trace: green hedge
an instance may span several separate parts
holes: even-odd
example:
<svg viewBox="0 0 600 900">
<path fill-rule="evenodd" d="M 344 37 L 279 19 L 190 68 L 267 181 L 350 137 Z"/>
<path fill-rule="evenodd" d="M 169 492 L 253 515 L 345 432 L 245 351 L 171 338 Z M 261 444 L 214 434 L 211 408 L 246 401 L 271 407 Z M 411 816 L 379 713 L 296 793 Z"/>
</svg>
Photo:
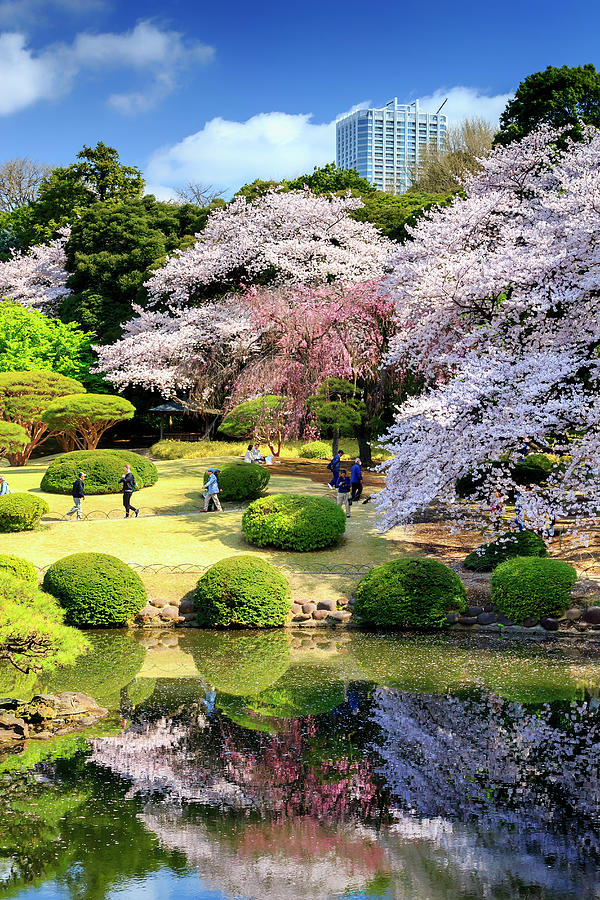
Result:
<svg viewBox="0 0 600 900">
<path fill-rule="evenodd" d="M 331 456 L 331 445 L 323 441 L 317 440 L 303 444 L 299 452 L 299 457 L 311 459 L 329 459 Z"/>
<path fill-rule="evenodd" d="M 491 582 L 491 600 L 497 612 L 504 614 L 511 621 L 519 625 L 526 619 L 532 617 L 539 618 L 561 614 L 569 607 L 571 600 L 571 590 L 577 579 L 577 573 L 573 566 L 559 560 L 530 557 L 517 557 L 508 560 L 497 566 L 492 575 Z"/>
<path fill-rule="evenodd" d="M 525 530 L 521 532 L 508 532 L 502 535 L 494 541 L 483 545 L 472 552 L 465 558 L 464 564 L 467 569 L 478 572 L 490 572 L 498 565 L 508 559 L 520 556 L 543 557 L 547 556 L 547 548 L 542 538 L 530 530 Z"/>
<path fill-rule="evenodd" d="M 361 579 L 357 588 L 354 612 L 367 624 L 383 627 L 439 627 L 446 624 L 446 614 L 450 609 L 461 610 L 466 607 L 466 590 L 460 578 L 448 567 L 438 561 L 427 559 L 399 559 L 376 567 Z"/>
<path fill-rule="evenodd" d="M 50 508 L 44 499 L 31 494 L 18 492 L 7 495 L 0 496 L 0 533 L 17 532 L 32 530 L 36 527 L 43 515 L 47 514 Z"/>
<path fill-rule="evenodd" d="M 533 453 L 515 463 L 510 470 L 510 474 L 515 483 L 520 486 L 529 485 L 539 485 L 545 483 L 549 475 L 557 466 L 559 462 L 559 457 L 549 454 Z M 479 471 L 471 471 L 457 479 L 455 487 L 457 495 L 462 498 L 471 497 L 476 491 L 480 491 L 486 486 L 486 482 L 496 469 L 500 469 L 503 463 L 500 459 L 485 463 Z"/>
<path fill-rule="evenodd" d="M 277 568 L 265 560 L 249 555 L 242 555 L 221 560 L 212 566 L 198 581 L 194 596 L 198 625 L 211 627 L 216 626 L 272 627 L 284 625 L 291 607 L 289 582 Z"/>
<path fill-rule="evenodd" d="M 55 596 L 66 611 L 66 619 L 69 624 L 86 627 L 109 627 L 125 625 L 147 602 L 146 590 L 138 574 L 122 561 L 108 554 L 89 552 L 74 554 L 63 558 L 52 564 L 44 577 L 43 589 Z"/>
<path fill-rule="evenodd" d="M 237 696 L 255 696 L 278 681 L 290 665 L 290 647 L 288 634 L 284 630 L 258 632 L 236 631 L 196 631 L 189 648 L 197 668 L 203 678 L 218 691 Z"/>
<path fill-rule="evenodd" d="M 278 494 L 253 501 L 246 510 L 242 519 L 242 529 L 247 541 L 260 547 L 271 546 L 281 549 L 305 552 L 328 547 L 337 542 L 345 532 L 346 520 L 343 510 L 329 499 L 289 494 Z"/>
<path fill-rule="evenodd" d="M 64 454 L 50 463 L 41 481 L 41 489 L 46 492 L 70 496 L 79 471 L 86 472 L 85 489 L 86 495 L 119 493 L 122 489 L 119 480 L 123 474 L 124 464 L 130 464 L 139 489 L 155 484 L 158 479 L 158 472 L 153 462 L 137 453 L 123 450 L 93 450 L 91 451 L 76 451 Z"/>
<path fill-rule="evenodd" d="M 37 587 L 38 583 L 38 575 L 36 569 L 30 561 L 17 556 L 6 554 L 0 554 L 0 574 L 10 574 Z"/>
<path fill-rule="evenodd" d="M 239 501 L 254 500 L 261 496 L 270 480 L 270 472 L 267 468 L 260 465 L 241 462 L 223 466 L 218 475 L 219 486 L 221 490 L 218 498 L 222 501 Z M 206 471 L 204 478 L 206 483 L 210 473 Z"/>
</svg>

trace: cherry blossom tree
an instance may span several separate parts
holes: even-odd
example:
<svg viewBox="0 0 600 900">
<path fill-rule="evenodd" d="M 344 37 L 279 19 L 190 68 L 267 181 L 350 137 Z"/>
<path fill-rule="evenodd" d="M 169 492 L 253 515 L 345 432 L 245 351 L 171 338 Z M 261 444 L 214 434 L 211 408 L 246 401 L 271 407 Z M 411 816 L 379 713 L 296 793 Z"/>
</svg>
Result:
<svg viewBox="0 0 600 900">
<path fill-rule="evenodd" d="M 497 148 L 482 164 L 482 171 L 465 183 L 466 197 L 456 199 L 451 207 L 434 210 L 411 231 L 412 239 L 398 250 L 384 286 L 395 300 L 397 327 L 388 360 L 401 372 L 417 369 L 428 382 L 424 394 L 403 404 L 386 439 L 394 457 L 387 467 L 387 487 L 377 501 L 385 529 L 407 521 L 434 500 L 445 500 L 459 516 L 459 501 L 454 491 L 455 479 L 505 453 L 506 467 L 495 468 L 478 500 L 479 522 L 494 488 L 515 488 L 508 471 L 526 437 L 538 447 L 569 454 L 564 471 L 557 469 L 544 487 L 531 490 L 529 517 L 535 527 L 547 514 L 597 518 L 600 482 L 593 476 L 600 467 L 600 377 L 597 349 L 600 339 L 597 299 L 600 286 L 600 131 L 587 127 L 582 143 L 564 142 L 564 149 L 557 150 L 558 133 L 544 128 L 505 148 Z"/>
<path fill-rule="evenodd" d="M 271 282 L 301 284 L 320 284 L 342 279 L 348 283 L 359 283 L 378 278 L 382 275 L 393 246 L 372 224 L 355 222 L 348 214 L 364 205 L 358 198 L 315 196 L 309 190 L 284 192 L 273 190 L 251 202 L 240 196 L 226 207 L 211 213 L 204 231 L 192 247 L 175 255 L 149 279 L 146 285 L 153 303 L 168 301 L 171 306 L 185 306 L 198 299 L 225 293 L 242 285 Z"/>
<path fill-rule="evenodd" d="M 70 293 L 66 285 L 68 274 L 65 268 L 65 246 L 70 234 L 70 228 L 63 228 L 55 240 L 32 248 L 29 252 L 13 251 L 10 259 L 0 263 L 0 297 L 10 298 L 23 306 L 30 306 L 50 313 L 58 300 Z"/>
</svg>

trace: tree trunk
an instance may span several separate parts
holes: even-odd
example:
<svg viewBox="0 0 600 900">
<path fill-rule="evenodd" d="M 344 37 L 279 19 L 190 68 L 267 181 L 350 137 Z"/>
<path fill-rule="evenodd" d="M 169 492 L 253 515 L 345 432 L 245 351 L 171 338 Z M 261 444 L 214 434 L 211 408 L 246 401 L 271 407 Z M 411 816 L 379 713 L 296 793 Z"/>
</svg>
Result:
<svg viewBox="0 0 600 900">
<path fill-rule="evenodd" d="M 359 455 L 362 464 L 366 469 L 372 465 L 371 436 L 371 427 L 361 422 L 359 426 L 355 427 L 355 437 L 357 438 L 359 451 Z"/>
<path fill-rule="evenodd" d="M 339 428 L 334 427 L 333 431 L 332 444 L 332 455 L 335 456 L 338 451 L 339 441 Z"/>
</svg>

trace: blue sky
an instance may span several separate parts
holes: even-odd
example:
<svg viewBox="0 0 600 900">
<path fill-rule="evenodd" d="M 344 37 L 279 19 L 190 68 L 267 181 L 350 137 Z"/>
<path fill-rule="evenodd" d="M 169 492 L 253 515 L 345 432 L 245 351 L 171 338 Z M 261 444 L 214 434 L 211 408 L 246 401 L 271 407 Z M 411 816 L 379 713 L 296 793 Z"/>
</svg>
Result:
<svg viewBox="0 0 600 900">
<path fill-rule="evenodd" d="M 57 165 L 70 163 L 81 146 L 102 140 L 118 148 L 122 161 L 142 167 L 151 188 L 161 197 L 187 181 L 210 183 L 232 191 L 254 177 L 291 177 L 334 158 L 334 120 L 340 114 L 361 103 L 383 104 L 395 94 L 402 102 L 421 97 L 432 110 L 448 95 L 446 110 L 456 120 L 472 113 L 495 119 L 524 75 L 553 65 L 594 63 L 600 69 L 600 4 L 595 0 L 574 0 L 569 5 L 555 0 L 504 0 L 500 3 L 430 0 L 426 3 L 304 2 L 170 0 L 166 3 L 107 0 L 0 0 L 0 160 L 22 155 Z"/>
</svg>

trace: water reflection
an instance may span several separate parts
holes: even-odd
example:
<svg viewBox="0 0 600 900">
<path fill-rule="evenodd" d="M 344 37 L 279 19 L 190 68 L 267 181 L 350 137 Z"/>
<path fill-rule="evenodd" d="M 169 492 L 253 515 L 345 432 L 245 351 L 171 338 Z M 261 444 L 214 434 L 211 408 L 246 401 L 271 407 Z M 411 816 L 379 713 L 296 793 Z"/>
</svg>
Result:
<svg viewBox="0 0 600 900">
<path fill-rule="evenodd" d="M 295 898 L 380 897 L 434 900 L 445 898 L 599 898 L 600 820 L 598 669 L 595 657 L 575 648 L 482 646 L 473 641 L 340 635 L 307 639 L 283 634 L 206 635 L 189 632 L 135 643 L 135 663 L 120 664 L 110 676 L 95 668 L 96 688 L 110 698 L 117 727 L 39 763 L 10 781 L 16 802 L 3 795 L 4 813 L 18 816 L 25 839 L 10 843 L 0 834 L 4 857 L 12 860 L 6 896 L 26 896 L 23 886 L 37 879 L 43 897 L 101 898 L 114 889 L 131 898 L 160 874 L 162 895 L 235 898 Z M 31 814 L 44 797 L 51 811 L 43 828 L 39 816 L 21 821 L 24 803 Z"/>
</svg>

